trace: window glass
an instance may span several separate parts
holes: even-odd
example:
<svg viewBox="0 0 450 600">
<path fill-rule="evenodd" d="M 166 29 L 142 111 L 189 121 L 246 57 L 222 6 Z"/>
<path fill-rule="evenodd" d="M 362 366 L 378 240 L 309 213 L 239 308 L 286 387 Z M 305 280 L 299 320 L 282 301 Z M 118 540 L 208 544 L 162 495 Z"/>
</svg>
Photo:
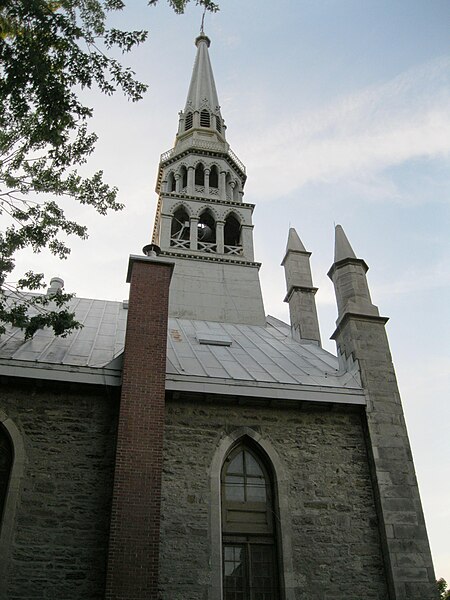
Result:
<svg viewBox="0 0 450 600">
<path fill-rule="evenodd" d="M 245 598 L 244 594 L 246 586 L 247 570 L 245 562 L 245 549 L 241 546 L 233 546 L 229 545 L 224 547 L 224 596 L 225 600 L 238 600 Z"/>
<path fill-rule="evenodd" d="M 245 500 L 244 477 L 232 476 L 227 476 L 225 482 L 225 495 L 227 500 L 244 502 Z"/>
<path fill-rule="evenodd" d="M 246 466 L 246 472 L 250 475 L 264 477 L 263 472 L 260 466 L 253 456 L 248 452 L 245 452 Z"/>
<path fill-rule="evenodd" d="M 225 544 L 223 549 L 224 557 L 223 563 L 224 581 L 224 600 L 234 600 L 241 598 L 247 600 L 278 600 L 277 577 L 276 579 L 274 547 L 269 544 L 256 544 L 247 543 L 240 545 Z"/>
<path fill-rule="evenodd" d="M 227 500 L 245 502 L 266 502 L 267 497 L 266 490 L 266 478 L 260 465 L 254 456 L 247 450 L 241 449 L 238 453 L 231 457 L 226 469 L 225 480 L 225 496 Z"/>
<path fill-rule="evenodd" d="M 239 452 L 232 460 L 229 465 L 227 472 L 228 474 L 233 473 L 239 474 L 243 474 L 243 468 L 244 470 L 243 463 L 243 458 L 244 454 L 243 452 Z"/>
<path fill-rule="evenodd" d="M 279 600 L 279 592 L 276 562 L 277 558 L 276 547 L 276 532 L 271 489 L 270 472 L 261 455 L 251 447 L 241 444 L 232 451 L 225 460 L 221 473 L 222 489 L 222 528 L 223 550 L 223 600 Z"/>
<path fill-rule="evenodd" d="M 255 480 L 251 480 L 247 482 L 246 491 L 246 500 L 250 502 L 266 502 L 266 488 L 264 480 L 260 481 Z"/>
</svg>

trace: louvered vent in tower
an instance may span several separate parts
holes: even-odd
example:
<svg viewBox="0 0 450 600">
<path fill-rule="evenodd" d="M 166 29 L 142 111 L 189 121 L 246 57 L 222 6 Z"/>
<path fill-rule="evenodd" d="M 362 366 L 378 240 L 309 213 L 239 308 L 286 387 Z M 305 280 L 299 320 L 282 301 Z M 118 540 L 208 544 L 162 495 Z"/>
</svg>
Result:
<svg viewBox="0 0 450 600">
<path fill-rule="evenodd" d="M 186 115 L 185 120 L 185 131 L 186 131 L 192 128 L 193 124 L 193 114 L 190 112 Z"/>
<path fill-rule="evenodd" d="M 202 110 L 200 114 L 200 126 L 203 127 L 210 127 L 210 115 L 208 111 L 206 110 Z"/>
</svg>

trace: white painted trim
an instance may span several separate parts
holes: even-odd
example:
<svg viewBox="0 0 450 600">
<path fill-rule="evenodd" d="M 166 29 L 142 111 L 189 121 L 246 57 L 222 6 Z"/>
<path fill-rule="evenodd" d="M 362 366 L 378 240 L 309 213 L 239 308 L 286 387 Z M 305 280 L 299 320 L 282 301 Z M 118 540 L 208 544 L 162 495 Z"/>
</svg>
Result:
<svg viewBox="0 0 450 600">
<path fill-rule="evenodd" d="M 22 436 L 15 424 L 1 409 L 0 411 L 0 423 L 4 428 L 9 436 L 13 450 L 13 460 L 3 514 L 0 526 L 0 598 L 7 598 L 7 575 L 11 554 L 13 535 L 15 528 L 15 524 L 16 510 L 18 502 L 26 459 L 25 451 Z"/>
<path fill-rule="evenodd" d="M 221 508 L 221 471 L 225 458 L 234 444 L 242 438 L 249 437 L 259 445 L 272 463 L 275 487 L 275 498 L 279 520 L 279 549 L 281 555 L 279 559 L 282 565 L 281 579 L 283 600 L 295 600 L 295 588 L 292 555 L 292 529 L 288 504 L 288 477 L 281 459 L 270 443 L 254 430 L 248 427 L 239 427 L 229 434 L 225 434 L 219 442 L 211 464 L 209 473 L 210 481 L 210 494 L 209 529 L 211 553 L 211 583 L 208 593 L 208 600 L 223 600 L 222 553 Z"/>
</svg>

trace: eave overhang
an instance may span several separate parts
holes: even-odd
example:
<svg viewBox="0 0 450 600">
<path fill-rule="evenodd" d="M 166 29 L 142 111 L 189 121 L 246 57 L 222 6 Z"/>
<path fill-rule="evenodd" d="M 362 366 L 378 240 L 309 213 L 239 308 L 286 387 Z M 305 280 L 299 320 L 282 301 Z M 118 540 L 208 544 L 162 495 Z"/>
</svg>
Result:
<svg viewBox="0 0 450 600">
<path fill-rule="evenodd" d="M 64 365 L 48 363 L 4 359 L 0 359 L 0 376 L 12 377 L 52 381 L 59 381 L 97 385 L 103 385 L 116 387 L 121 385 L 122 381 L 122 370 L 105 367 L 101 368 L 71 365 Z"/>
<path fill-rule="evenodd" d="M 169 374 L 166 377 L 166 390 L 175 392 L 194 393 L 202 393 L 211 395 L 232 396 L 255 397 L 268 400 L 286 400 L 302 402 L 309 402 L 328 403 L 366 406 L 366 398 L 362 389 L 358 388 L 299 385 L 279 384 L 254 382 L 216 378 L 215 379 L 192 376 Z"/>
</svg>

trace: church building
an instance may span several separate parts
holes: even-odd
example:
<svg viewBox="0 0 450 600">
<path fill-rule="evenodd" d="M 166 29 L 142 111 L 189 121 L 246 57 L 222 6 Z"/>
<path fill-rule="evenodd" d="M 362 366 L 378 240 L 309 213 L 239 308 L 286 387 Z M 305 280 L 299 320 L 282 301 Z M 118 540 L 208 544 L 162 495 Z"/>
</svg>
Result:
<svg viewBox="0 0 450 600">
<path fill-rule="evenodd" d="M 152 243 L 129 259 L 127 280 L 130 284 L 129 301 L 119 302 L 74 297 L 69 305 L 84 327 L 61 339 L 48 330 L 38 331 L 30 341 L 12 327 L 0 340 L 0 600 L 437 600 L 438 594 L 410 447 L 383 318 L 372 301 L 366 277 L 368 266 L 354 252 L 341 226 L 335 228 L 335 256 L 328 274 L 334 284 L 338 311 L 335 333 L 336 356 L 322 349 L 309 254 L 295 229 L 289 229 L 286 250 L 279 249 L 287 287 L 279 292 L 289 306 L 289 325 L 265 314 L 253 243 L 253 203 L 244 196 L 247 169 L 229 146 L 209 56 L 210 39 L 202 32 L 197 38 L 194 68 L 174 147 L 161 155 L 156 186 L 158 200 Z M 51 297 L 64 283 L 55 277 L 46 293 Z"/>
</svg>

